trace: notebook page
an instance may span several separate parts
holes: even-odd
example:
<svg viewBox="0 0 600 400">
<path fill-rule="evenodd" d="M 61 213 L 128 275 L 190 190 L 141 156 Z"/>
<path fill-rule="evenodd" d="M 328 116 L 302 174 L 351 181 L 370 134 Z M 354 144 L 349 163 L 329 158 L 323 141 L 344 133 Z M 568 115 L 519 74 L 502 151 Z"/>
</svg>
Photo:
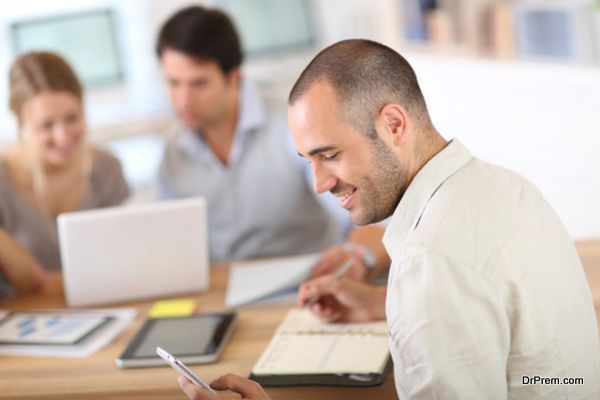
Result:
<svg viewBox="0 0 600 400">
<path fill-rule="evenodd" d="M 277 333 L 310 333 L 314 334 L 321 333 L 328 333 L 326 334 L 337 333 L 370 334 L 388 336 L 388 330 L 386 321 L 381 321 L 362 323 L 325 323 L 321 321 L 309 310 L 305 308 L 297 308 L 289 311 L 284 320 L 277 329 Z"/>
<path fill-rule="evenodd" d="M 322 335 L 300 334 L 276 334 L 254 367 L 252 372 L 257 375 L 312 374 L 335 374 L 339 373 L 354 374 L 382 373 L 388 358 L 388 337 L 381 335 L 368 335 L 330 334 Z"/>
</svg>

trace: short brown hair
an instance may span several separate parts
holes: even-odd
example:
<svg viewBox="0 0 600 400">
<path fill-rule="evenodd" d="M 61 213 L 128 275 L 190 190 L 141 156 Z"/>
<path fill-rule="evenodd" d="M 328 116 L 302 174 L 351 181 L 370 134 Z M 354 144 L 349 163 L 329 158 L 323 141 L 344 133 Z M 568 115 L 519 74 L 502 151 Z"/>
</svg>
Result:
<svg viewBox="0 0 600 400">
<path fill-rule="evenodd" d="M 218 63 L 223 73 L 227 74 L 235 68 L 240 66 L 243 60 L 243 55 L 239 36 L 232 21 L 227 14 L 219 10 L 206 8 L 199 6 L 190 6 L 177 12 L 166 21 L 159 33 L 156 48 L 159 59 L 165 49 L 171 49 L 185 54 L 193 58 L 204 61 L 213 61 Z"/>
<path fill-rule="evenodd" d="M 46 91 L 63 91 L 71 93 L 81 100 L 83 95 L 83 89 L 81 84 L 75 73 L 67 61 L 55 53 L 47 52 L 28 52 L 18 57 L 13 63 L 10 69 L 9 76 L 9 101 L 10 109 L 21 123 L 21 118 L 22 108 L 25 102 L 41 92 Z"/>
<path fill-rule="evenodd" d="M 370 137 L 375 135 L 372 124 L 382 107 L 388 103 L 396 103 L 402 105 L 415 119 L 430 122 L 426 104 L 414 71 L 406 59 L 390 48 L 374 41 L 359 39 L 352 39 L 338 42 L 322 50 L 306 67 L 294 85 L 289 96 L 289 104 L 292 105 L 310 89 L 312 85 L 320 81 L 325 81 L 331 85 L 338 101 L 343 106 L 345 119 Z"/>
</svg>

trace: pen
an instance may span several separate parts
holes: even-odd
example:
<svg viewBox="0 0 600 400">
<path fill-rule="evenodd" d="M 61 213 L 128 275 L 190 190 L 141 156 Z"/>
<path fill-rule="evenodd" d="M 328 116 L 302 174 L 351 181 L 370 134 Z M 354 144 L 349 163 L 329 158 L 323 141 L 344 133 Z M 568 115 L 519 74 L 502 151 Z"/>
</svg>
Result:
<svg viewBox="0 0 600 400">
<path fill-rule="evenodd" d="M 338 280 L 346 274 L 354 265 L 356 260 L 354 258 L 350 258 L 344 262 L 340 268 L 332 275 L 332 281 Z M 319 299 L 319 297 L 314 296 L 303 306 L 310 309 L 313 305 L 317 303 Z"/>
</svg>

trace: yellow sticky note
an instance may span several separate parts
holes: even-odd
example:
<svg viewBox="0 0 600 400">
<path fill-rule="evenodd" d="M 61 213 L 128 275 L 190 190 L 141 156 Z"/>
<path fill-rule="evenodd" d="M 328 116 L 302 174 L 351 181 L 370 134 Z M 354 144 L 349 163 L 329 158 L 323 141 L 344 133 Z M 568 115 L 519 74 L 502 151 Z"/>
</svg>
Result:
<svg viewBox="0 0 600 400">
<path fill-rule="evenodd" d="M 149 316 L 153 318 L 173 317 L 180 316 L 187 316 L 191 315 L 195 311 L 196 305 L 195 301 L 191 299 L 175 299 L 173 300 L 169 300 L 159 301 L 155 302 L 149 312 Z"/>
</svg>

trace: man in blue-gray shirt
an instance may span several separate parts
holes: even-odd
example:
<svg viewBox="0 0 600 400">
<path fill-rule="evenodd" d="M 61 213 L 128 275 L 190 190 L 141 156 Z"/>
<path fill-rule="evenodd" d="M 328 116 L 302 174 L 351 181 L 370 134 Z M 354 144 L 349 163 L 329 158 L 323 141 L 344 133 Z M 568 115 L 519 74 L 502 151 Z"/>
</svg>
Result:
<svg viewBox="0 0 600 400">
<path fill-rule="evenodd" d="M 156 48 L 167 82 L 171 101 L 182 127 L 168 142 L 159 171 L 159 185 L 162 198 L 201 196 L 208 200 L 210 252 L 213 261 L 292 255 L 319 251 L 328 248 L 316 272 L 326 272 L 335 268 L 347 257 L 357 257 L 362 263 L 349 274 L 359 278 L 365 275 L 364 265 L 381 267 L 388 261 L 380 241 L 382 229 L 378 227 L 357 228 L 348 234 L 351 245 L 330 247 L 343 242 L 351 227 L 350 221 L 337 219 L 311 189 L 306 163 L 296 155 L 287 126 L 285 103 L 271 105 L 261 99 L 252 85 L 242 78 L 240 68 L 243 58 L 239 38 L 229 17 L 220 11 L 194 6 L 180 10 L 167 21 L 160 31 Z"/>
</svg>

